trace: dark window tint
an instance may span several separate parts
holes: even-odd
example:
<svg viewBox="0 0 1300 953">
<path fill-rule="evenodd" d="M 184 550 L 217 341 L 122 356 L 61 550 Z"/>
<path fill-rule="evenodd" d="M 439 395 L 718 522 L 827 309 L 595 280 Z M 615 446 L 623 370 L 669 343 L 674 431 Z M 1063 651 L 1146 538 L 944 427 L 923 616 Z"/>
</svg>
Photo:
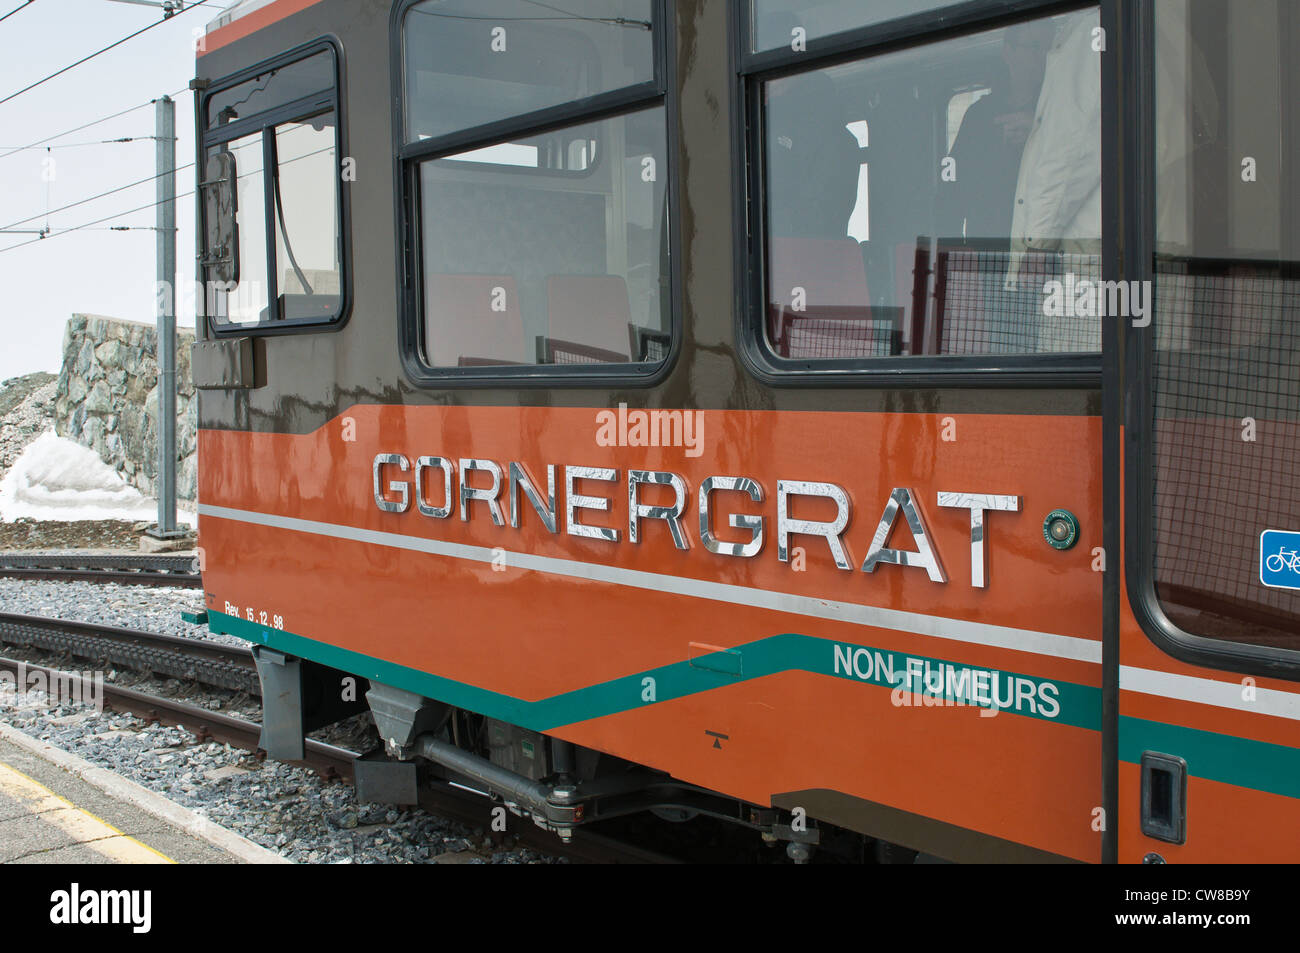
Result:
<svg viewBox="0 0 1300 953">
<path fill-rule="evenodd" d="M 665 114 L 660 107 L 423 163 L 419 175 L 423 301 L 423 346 L 426 363 L 435 367 L 523 364 L 572 364 L 653 362 L 664 357 L 671 325 L 667 281 Z"/>
<path fill-rule="evenodd" d="M 1186 632 L 1221 640 L 1300 649 L 1300 565 L 1294 533 L 1300 532 L 1300 207 L 1294 182 L 1300 75 L 1293 53 L 1300 38 L 1300 12 L 1292 4 L 1270 0 L 1157 0 L 1156 11 L 1156 287 L 1154 375 L 1154 568 L 1157 593 L 1168 616 Z"/>
<path fill-rule="evenodd" d="M 764 51 L 784 47 L 797 50 L 801 39 L 806 42 L 855 28 L 877 24 L 897 18 L 950 6 L 953 0 L 820 0 L 751 0 L 751 33 L 754 51 Z"/>
<path fill-rule="evenodd" d="M 1107 307 L 1138 307 L 1126 288 L 1101 286 L 1100 56 L 1097 45 L 1098 13 L 1092 10 L 1039 20 L 771 81 L 763 85 L 767 236 L 766 339 L 777 357 L 803 361 L 918 355 L 1038 354 L 1100 351 L 1101 315 Z"/>
<path fill-rule="evenodd" d="M 316 93 L 324 93 L 327 98 L 335 84 L 333 52 L 323 51 L 304 59 L 267 70 L 244 83 L 216 93 L 208 100 L 207 113 L 208 128 L 212 129 L 280 107 Z"/>
<path fill-rule="evenodd" d="M 568 0 L 555 4 L 533 0 L 428 0 L 409 9 L 405 14 L 403 36 L 406 91 L 406 142 L 430 138 L 654 80 L 650 0 Z"/>
</svg>

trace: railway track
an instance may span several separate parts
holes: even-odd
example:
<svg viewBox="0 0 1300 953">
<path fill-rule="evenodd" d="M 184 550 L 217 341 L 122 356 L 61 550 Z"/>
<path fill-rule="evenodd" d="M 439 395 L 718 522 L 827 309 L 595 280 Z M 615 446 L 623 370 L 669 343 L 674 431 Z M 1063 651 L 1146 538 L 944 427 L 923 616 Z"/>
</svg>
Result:
<svg viewBox="0 0 1300 953">
<path fill-rule="evenodd" d="M 246 648 L 108 626 L 0 612 L 0 643 L 97 660 L 123 667 L 261 695 L 251 653 Z M 105 707 L 164 724 L 185 726 L 199 741 L 212 740 L 264 755 L 259 746 L 262 725 L 172 699 L 105 682 L 101 688 Z M 673 858 L 580 827 L 567 844 L 527 820 L 507 815 L 507 830 L 493 836 L 512 835 L 521 845 L 582 863 L 671 863 Z M 500 802 L 432 778 L 420 787 L 420 806 L 428 812 L 472 826 L 489 829 L 491 808 Z M 355 752 L 306 738 L 304 764 L 326 780 L 352 781 Z M 34 663 L 0 657 L 0 670 L 43 673 L 47 685 L 62 684 L 85 694 L 81 676 Z"/>
<path fill-rule="evenodd" d="M 260 696 L 260 684 L 251 653 L 246 647 L 147 632 L 113 626 L 10 613 L 0 613 L 0 644 L 8 644 L 105 663 L 112 666 L 169 677 L 191 680 L 204 684 Z"/>
<path fill-rule="evenodd" d="M 135 555 L 119 554 L 44 553 L 0 553 L 0 577 L 66 581 L 84 581 L 125 584 L 201 588 L 201 576 L 195 569 L 195 556 L 180 554 Z"/>
<path fill-rule="evenodd" d="M 168 725 L 180 725 L 193 732 L 199 742 L 212 740 L 255 752 L 259 750 L 261 724 L 214 712 L 179 700 L 151 694 L 105 682 L 101 685 L 104 707 Z M 350 779 L 356 753 L 307 738 L 305 749 L 306 757 L 302 763 L 310 767 L 323 777 L 333 779 Z M 82 676 L 32 662 L 0 657 L 0 671 L 38 673 L 44 676 L 46 686 L 59 685 L 75 697 L 92 697 Z"/>
</svg>

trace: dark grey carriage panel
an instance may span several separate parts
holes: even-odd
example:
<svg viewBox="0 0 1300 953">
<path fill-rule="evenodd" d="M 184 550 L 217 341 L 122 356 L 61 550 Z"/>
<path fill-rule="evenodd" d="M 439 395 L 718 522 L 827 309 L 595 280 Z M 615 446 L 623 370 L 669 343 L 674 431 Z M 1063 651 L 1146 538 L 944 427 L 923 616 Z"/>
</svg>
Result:
<svg viewBox="0 0 1300 953">
<path fill-rule="evenodd" d="M 973 412 L 1096 415 L 1101 409 L 1097 390 L 941 389 L 823 386 L 813 388 L 769 387 L 756 380 L 736 355 L 735 336 L 739 310 L 736 221 L 733 199 L 738 188 L 733 127 L 736 86 L 729 4 L 712 0 L 677 0 L 668 4 L 668 112 L 670 155 L 676 174 L 675 220 L 670 234 L 677 250 L 682 337 L 678 356 L 664 380 L 652 387 L 629 386 L 435 389 L 413 386 L 403 370 L 398 340 L 398 241 L 393 124 L 396 87 L 392 63 L 392 3 L 323 0 L 199 58 L 198 77 L 214 82 L 321 37 L 333 37 L 340 50 L 342 151 L 355 162 L 356 179 L 345 184 L 350 215 L 345 224 L 353 285 L 349 319 L 342 328 L 260 337 L 259 372 L 267 383 L 254 390 L 205 390 L 200 407 L 201 427 L 296 433 L 312 432 L 353 405 L 365 403 L 560 406 L 635 406 L 700 408 L 947 413 Z"/>
</svg>

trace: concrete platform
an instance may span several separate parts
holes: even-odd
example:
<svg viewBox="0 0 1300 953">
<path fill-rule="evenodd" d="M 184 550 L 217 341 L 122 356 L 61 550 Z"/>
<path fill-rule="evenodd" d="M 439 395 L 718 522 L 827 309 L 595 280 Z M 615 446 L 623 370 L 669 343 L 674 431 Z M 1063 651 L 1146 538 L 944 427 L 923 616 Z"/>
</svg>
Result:
<svg viewBox="0 0 1300 953">
<path fill-rule="evenodd" d="M 282 858 L 156 794 L 59 749 L 0 725 L 0 864 L 132 864 L 285 862 Z"/>
</svg>

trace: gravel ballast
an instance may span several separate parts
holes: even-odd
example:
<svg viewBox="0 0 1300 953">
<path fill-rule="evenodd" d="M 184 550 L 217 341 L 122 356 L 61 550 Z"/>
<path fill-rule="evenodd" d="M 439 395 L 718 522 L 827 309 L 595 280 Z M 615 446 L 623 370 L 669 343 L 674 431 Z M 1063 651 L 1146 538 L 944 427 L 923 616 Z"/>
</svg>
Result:
<svg viewBox="0 0 1300 953">
<path fill-rule="evenodd" d="M 483 829 L 474 829 L 415 809 L 358 803 L 352 785 L 323 781 L 309 769 L 257 758 L 250 753 L 215 742 L 195 743 L 194 735 L 180 727 L 166 727 L 129 715 L 76 704 L 51 705 L 43 692 L 18 697 L 9 682 L 0 682 L 0 718 L 19 730 L 130 779 L 294 861 L 314 863 L 553 863 L 561 860 L 530 850 L 492 844 Z M 182 621 L 180 610 L 201 608 L 201 595 L 193 590 L 87 583 L 0 579 L 0 611 L 45 616 L 246 644 Z M 191 704 L 254 720 L 261 716 L 256 700 L 236 693 L 121 671 L 102 673 L 106 680 L 151 693 L 182 697 Z M 368 714 L 312 736 L 356 750 L 375 738 Z M 7 645 L 3 654 L 80 672 L 88 667 L 80 660 L 54 660 Z M 485 822 L 491 805 L 484 801 Z"/>
<path fill-rule="evenodd" d="M 0 578 L 0 611 L 131 628 L 155 633 L 204 639 L 229 644 L 248 645 L 245 641 L 232 636 L 211 633 L 207 626 L 188 623 L 181 616 L 182 611 L 198 612 L 204 608 L 200 590 L 171 587 L 157 587 L 88 582 L 70 582 Z"/>
</svg>

